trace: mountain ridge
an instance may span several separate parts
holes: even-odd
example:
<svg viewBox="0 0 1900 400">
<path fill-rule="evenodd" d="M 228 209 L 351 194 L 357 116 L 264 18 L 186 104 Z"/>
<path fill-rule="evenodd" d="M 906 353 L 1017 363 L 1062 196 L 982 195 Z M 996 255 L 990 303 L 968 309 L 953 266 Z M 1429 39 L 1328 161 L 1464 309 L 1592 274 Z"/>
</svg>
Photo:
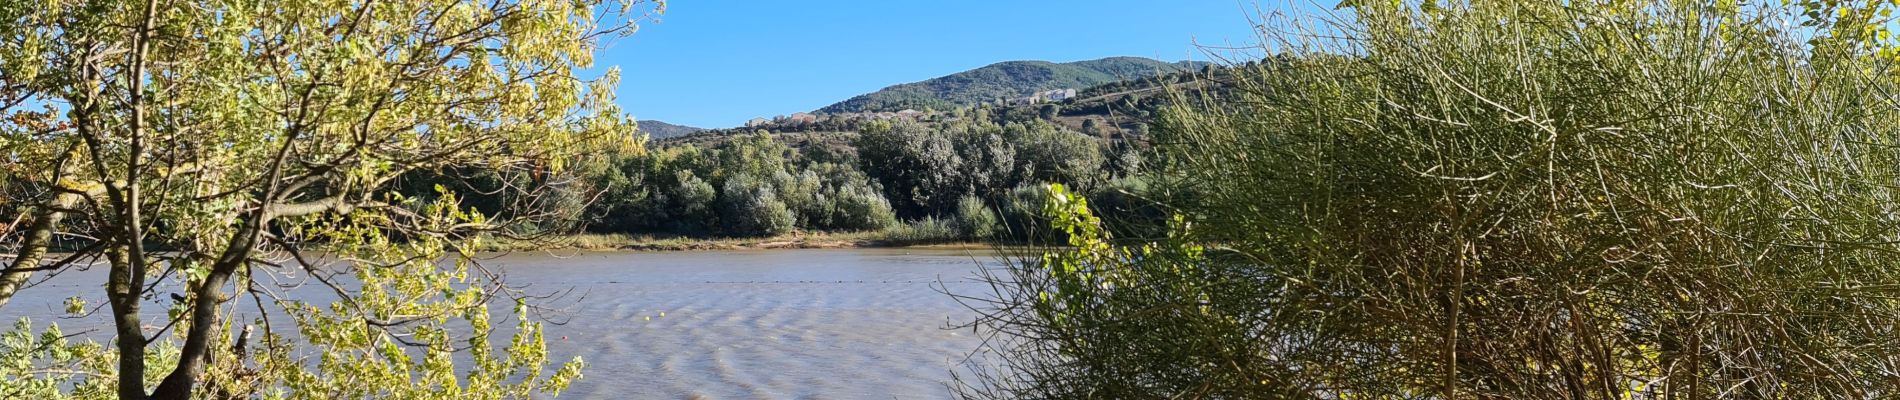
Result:
<svg viewBox="0 0 1900 400">
<path fill-rule="evenodd" d="M 648 134 L 649 139 L 656 140 L 688 135 L 698 132 L 708 130 L 704 128 L 673 124 L 657 120 L 637 120 L 638 131 Z"/>
<path fill-rule="evenodd" d="M 946 109 L 973 105 L 981 102 L 1022 97 L 1038 91 L 1061 89 L 1081 89 L 1111 82 L 1143 78 L 1202 67 L 1209 63 L 1193 61 L 1168 62 L 1141 57 L 1120 56 L 1061 63 L 1036 60 L 1006 61 L 921 81 L 893 85 L 814 110 L 818 113 L 880 112 L 907 109 Z"/>
</svg>

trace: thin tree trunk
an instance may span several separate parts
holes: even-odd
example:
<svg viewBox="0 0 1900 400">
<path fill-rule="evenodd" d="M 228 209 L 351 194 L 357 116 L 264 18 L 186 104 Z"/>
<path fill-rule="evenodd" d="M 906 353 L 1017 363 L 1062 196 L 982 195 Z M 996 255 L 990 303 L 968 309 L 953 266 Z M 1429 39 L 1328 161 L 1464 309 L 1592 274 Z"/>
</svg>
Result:
<svg viewBox="0 0 1900 400">
<path fill-rule="evenodd" d="M 212 265 L 210 273 L 195 288 L 191 314 L 185 342 L 180 351 L 178 364 L 152 393 L 152 400 L 188 400 L 198 377 L 202 374 L 212 344 L 213 334 L 220 326 L 218 311 L 224 299 L 222 288 L 237 269 L 246 263 L 259 240 L 263 223 L 263 211 L 246 220 L 227 245 L 226 249 Z"/>
<path fill-rule="evenodd" d="M 118 330 L 118 350 L 120 354 L 120 380 L 117 385 L 121 400 L 147 400 L 144 391 L 144 348 L 148 343 L 139 319 L 139 300 L 144 292 L 146 261 L 144 254 L 144 218 L 140 215 L 144 203 L 139 192 L 142 175 L 141 159 L 144 155 L 144 136 L 148 130 L 144 116 L 144 75 L 146 71 L 146 53 L 152 49 L 152 33 L 158 20 L 158 0 L 146 0 L 137 31 L 133 33 L 133 41 L 127 82 L 131 83 L 128 94 L 132 120 L 125 134 L 131 138 L 131 147 L 125 156 L 125 188 L 112 195 L 112 202 L 120 211 L 120 226 L 113 231 L 119 241 L 112 262 L 112 277 L 108 279 L 114 324 Z M 97 138 L 91 138 L 93 157 L 101 178 L 108 176 L 101 161 L 101 147 Z M 100 102 L 96 95 L 86 100 L 94 107 Z M 181 400 L 190 396 L 190 389 L 186 389 L 185 396 L 176 396 Z"/>
</svg>

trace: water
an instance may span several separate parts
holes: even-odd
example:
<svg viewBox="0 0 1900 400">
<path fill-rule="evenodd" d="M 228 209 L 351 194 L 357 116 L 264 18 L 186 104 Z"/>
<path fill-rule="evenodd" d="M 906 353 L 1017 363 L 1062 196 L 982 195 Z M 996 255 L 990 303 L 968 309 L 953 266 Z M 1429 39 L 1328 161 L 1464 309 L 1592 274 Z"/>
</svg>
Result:
<svg viewBox="0 0 1900 400">
<path fill-rule="evenodd" d="M 968 330 L 945 330 L 946 325 L 967 321 L 972 314 L 940 291 L 975 292 L 985 288 L 971 279 L 981 264 L 994 263 L 988 250 L 849 249 L 841 250 L 769 250 L 697 252 L 612 252 L 506 255 L 484 261 L 506 273 L 509 282 L 539 293 L 573 290 L 567 297 L 543 304 L 562 310 L 555 318 L 566 323 L 544 327 L 551 357 L 561 361 L 580 355 L 589 363 L 583 375 L 561 398 L 596 399 L 646 398 L 919 399 L 951 397 L 944 382 L 981 340 Z M 61 300 L 76 293 L 96 295 L 100 267 L 25 290 L 0 314 L 7 322 L 23 314 L 45 322 L 58 312 Z M 105 323 L 102 312 L 88 320 L 57 320 L 66 327 Z"/>
</svg>

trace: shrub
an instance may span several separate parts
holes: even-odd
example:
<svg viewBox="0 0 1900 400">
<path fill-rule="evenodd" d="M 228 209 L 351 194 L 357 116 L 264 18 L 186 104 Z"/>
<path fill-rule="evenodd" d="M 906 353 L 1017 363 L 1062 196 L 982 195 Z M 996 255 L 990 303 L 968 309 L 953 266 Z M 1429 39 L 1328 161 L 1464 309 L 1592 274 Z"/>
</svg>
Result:
<svg viewBox="0 0 1900 400">
<path fill-rule="evenodd" d="M 1166 224 L 1170 216 L 1162 202 L 1171 199 L 1157 198 L 1166 194 L 1152 189 L 1148 178 L 1136 177 L 1110 179 L 1087 194 L 1091 207 L 1104 223 L 1104 227 L 1117 237 L 1127 239 L 1158 240 L 1166 235 Z"/>
<path fill-rule="evenodd" d="M 714 208 L 718 195 L 712 184 L 701 179 L 688 170 L 676 171 L 677 186 L 672 187 L 668 196 L 671 204 L 665 214 L 672 219 L 676 230 L 683 232 L 702 232 L 711 228 L 717 219 Z"/>
<path fill-rule="evenodd" d="M 1027 179 L 1031 182 L 1062 182 L 1085 188 L 1096 180 L 1103 178 L 1102 167 L 1104 163 L 1101 146 L 1096 139 L 1039 121 L 1028 124 L 1011 124 L 1006 127 L 1007 135 L 1018 143 L 1017 150 L 1021 162 L 1028 170 Z"/>
<path fill-rule="evenodd" d="M 959 200 L 956 216 L 954 221 L 958 231 L 964 239 L 986 239 L 994 236 L 999 222 L 995 213 L 980 199 L 974 196 L 967 195 Z"/>
<path fill-rule="evenodd" d="M 897 225 L 897 219 L 891 205 L 875 188 L 859 185 L 848 185 L 838 190 L 831 198 L 833 214 L 830 218 L 830 229 L 866 231 L 887 229 Z"/>
<path fill-rule="evenodd" d="M 956 242 L 961 236 L 953 221 L 930 217 L 926 217 L 907 224 L 899 225 L 887 231 L 885 235 L 886 240 L 899 244 L 923 244 Z"/>
<path fill-rule="evenodd" d="M 727 233 L 739 236 L 768 236 L 789 233 L 794 227 L 796 217 L 786 204 L 779 200 L 770 184 L 747 175 L 740 174 L 728 178 L 719 197 L 725 210 L 722 215 Z"/>
<path fill-rule="evenodd" d="M 1040 216 L 1047 198 L 1044 187 L 1033 185 L 1023 185 L 1005 192 L 998 205 L 1000 228 L 999 236 L 1014 240 L 1044 243 L 1050 243 L 1051 230 L 1047 229 L 1048 224 L 1046 219 Z"/>
<path fill-rule="evenodd" d="M 796 225 L 802 227 L 818 227 L 824 224 L 823 219 L 829 217 L 822 201 L 822 182 L 814 172 L 806 170 L 795 175 L 789 172 L 781 170 L 773 174 L 772 185 L 776 191 L 777 196 L 797 217 Z"/>
<path fill-rule="evenodd" d="M 1894 212 L 1900 114 L 1892 106 L 1891 64 L 1827 33 L 1783 30 L 1795 11 L 1655 1 L 1630 2 L 1359 2 L 1352 20 L 1314 30 L 1330 36 L 1314 39 L 1292 33 L 1267 36 L 1276 58 L 1233 70 L 1232 87 L 1177 95 L 1158 130 L 1157 186 L 1195 194 L 1172 204 L 1184 213 L 1167 238 L 1137 246 L 1115 246 L 1081 199 L 1055 191 L 1048 209 L 1073 246 L 989 278 L 998 292 L 976 323 L 999 335 L 992 347 L 1004 361 L 965 377 L 964 396 L 1011 398 L 1876 398 L 1900 393 L 1899 301 L 1900 213 Z"/>
</svg>

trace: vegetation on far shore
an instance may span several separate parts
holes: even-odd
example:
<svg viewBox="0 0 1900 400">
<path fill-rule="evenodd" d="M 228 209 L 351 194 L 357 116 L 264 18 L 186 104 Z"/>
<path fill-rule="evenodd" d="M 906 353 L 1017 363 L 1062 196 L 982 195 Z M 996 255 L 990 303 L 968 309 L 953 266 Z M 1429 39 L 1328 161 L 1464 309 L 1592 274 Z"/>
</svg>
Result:
<svg viewBox="0 0 1900 400">
<path fill-rule="evenodd" d="M 521 227 L 499 236 L 532 237 L 612 233 L 632 237 L 677 237 L 703 240 L 776 237 L 796 232 L 881 232 L 879 243 L 990 242 L 1053 242 L 1041 214 L 1047 183 L 1064 183 L 1106 206 L 1104 212 L 1125 217 L 1116 229 L 1160 231 L 1146 178 L 1140 176 L 1147 147 L 1140 137 L 1114 133 L 1107 127 L 1074 130 L 1059 122 L 1061 104 L 1038 107 L 968 107 L 917 120 L 839 119 L 810 124 L 774 125 L 774 129 L 713 131 L 649 143 L 636 135 L 570 161 L 571 168 L 553 176 L 512 175 L 481 168 L 449 168 L 415 171 L 395 181 L 395 191 L 424 200 L 454 192 L 474 212 L 489 216 L 544 215 L 543 224 Z M 1159 107 L 1161 101 L 1128 102 L 1125 106 Z M 532 188 L 533 196 L 515 195 L 509 188 Z M 530 248 L 533 240 L 513 240 L 513 248 Z"/>
<path fill-rule="evenodd" d="M 912 237 L 900 232 L 868 231 L 864 232 L 827 232 L 791 233 L 773 236 L 728 238 L 615 234 L 575 234 L 536 238 L 532 240 L 513 240 L 505 238 L 491 238 L 482 240 L 473 250 L 488 252 L 510 252 L 564 250 L 599 251 L 689 251 L 714 250 L 812 249 L 915 247 L 952 248 L 986 248 L 1000 245 L 994 242 L 950 237 Z"/>
</svg>

